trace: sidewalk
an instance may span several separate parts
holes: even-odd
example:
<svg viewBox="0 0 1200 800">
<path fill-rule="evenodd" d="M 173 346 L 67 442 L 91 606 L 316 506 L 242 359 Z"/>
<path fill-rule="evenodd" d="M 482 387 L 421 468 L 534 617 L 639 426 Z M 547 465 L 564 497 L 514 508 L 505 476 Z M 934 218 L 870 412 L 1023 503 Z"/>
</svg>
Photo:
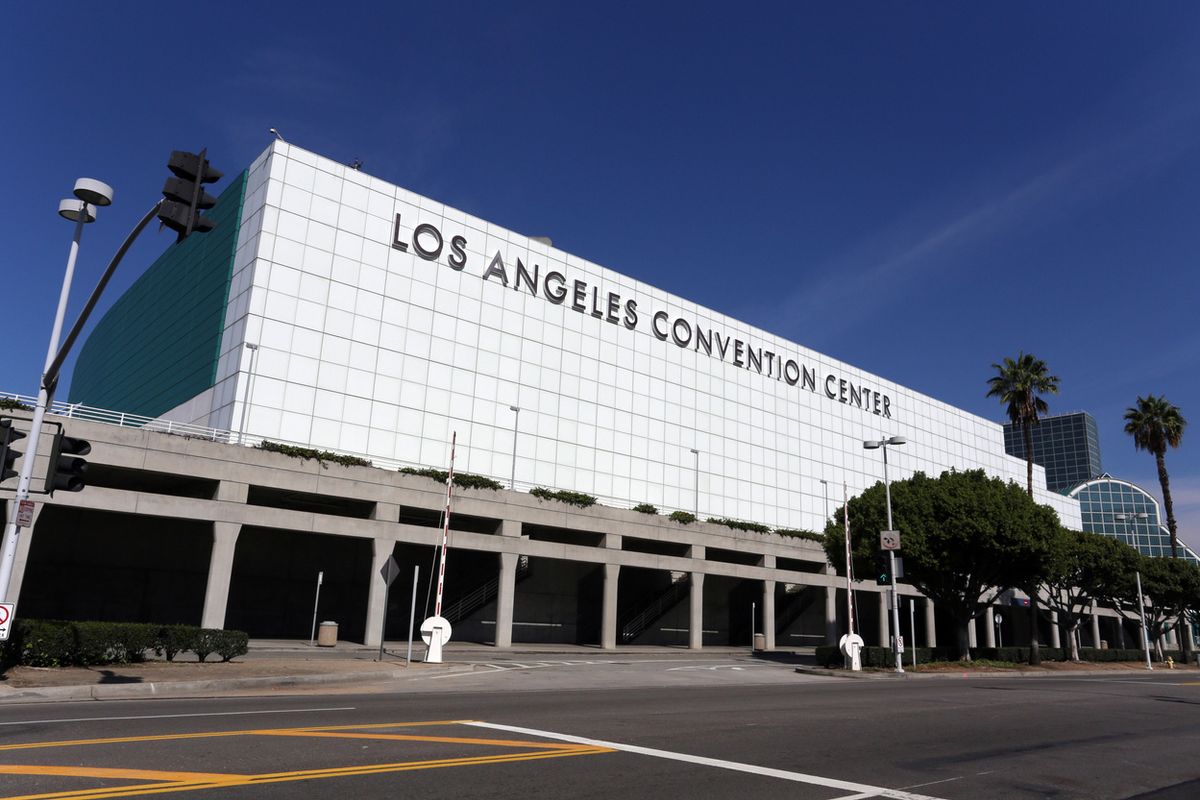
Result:
<svg viewBox="0 0 1200 800">
<path fill-rule="evenodd" d="M 339 642 L 336 647 L 320 647 L 296 640 L 251 640 L 248 654 L 226 663 L 217 660 L 199 663 L 192 657 L 169 662 L 154 660 L 133 664 L 54 668 L 15 667 L 0 678 L 0 703 L 56 702 L 101 699 L 143 699 L 153 697 L 180 697 L 248 690 L 272 691 L 294 687 L 368 684 L 408 678 L 421 672 L 436 671 L 444 673 L 470 671 L 481 665 L 540 660 L 550 656 L 554 660 L 608 660 L 651 655 L 675 655 L 680 657 L 750 655 L 749 648 L 711 647 L 698 651 L 674 647 L 635 646 L 606 651 L 596 646 L 560 644 L 516 644 L 505 650 L 475 643 L 451 643 L 443 650 L 443 664 L 424 664 L 425 645 L 413 643 L 413 663 L 406 664 L 407 642 L 388 642 L 381 662 L 378 649 L 351 642 Z M 772 653 L 768 658 L 791 658 L 790 654 Z"/>
</svg>

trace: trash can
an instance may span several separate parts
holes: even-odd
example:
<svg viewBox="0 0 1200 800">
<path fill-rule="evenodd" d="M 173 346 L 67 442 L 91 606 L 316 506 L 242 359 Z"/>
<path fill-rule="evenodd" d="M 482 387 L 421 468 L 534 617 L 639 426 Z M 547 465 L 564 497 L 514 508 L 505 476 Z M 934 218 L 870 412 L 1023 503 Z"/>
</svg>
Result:
<svg viewBox="0 0 1200 800">
<path fill-rule="evenodd" d="M 765 635 L 761 633 L 755 633 L 753 640 L 753 647 L 754 651 L 765 651 L 766 644 Z"/>
<path fill-rule="evenodd" d="M 338 634 L 338 623 L 335 621 L 324 621 L 320 623 L 317 642 L 318 646 L 325 647 L 332 647 L 336 646 Z"/>
</svg>

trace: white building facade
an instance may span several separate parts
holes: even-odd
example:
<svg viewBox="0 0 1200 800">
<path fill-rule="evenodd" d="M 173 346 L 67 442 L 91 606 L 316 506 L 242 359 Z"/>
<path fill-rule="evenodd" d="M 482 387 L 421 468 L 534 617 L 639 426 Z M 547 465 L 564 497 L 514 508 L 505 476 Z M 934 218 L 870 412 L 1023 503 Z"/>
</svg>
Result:
<svg viewBox="0 0 1200 800">
<path fill-rule="evenodd" d="M 890 477 L 978 468 L 1024 484 L 1025 462 L 1006 455 L 1001 426 L 662 290 L 278 140 L 248 168 L 213 386 L 160 416 L 244 433 L 248 440 L 266 439 L 362 455 L 380 462 L 446 468 L 452 432 L 457 434 L 457 469 L 531 486 L 583 491 L 617 507 L 642 503 L 788 528 L 822 529 L 829 511 L 841 503 L 843 482 L 852 497 L 883 477 L 879 451 L 863 450 L 862 441 L 896 435 L 908 440 L 889 452 Z M 1035 497 L 1055 509 L 1066 526 L 1080 528 L 1079 502 L 1045 490 L 1044 469 L 1035 465 Z"/>
</svg>

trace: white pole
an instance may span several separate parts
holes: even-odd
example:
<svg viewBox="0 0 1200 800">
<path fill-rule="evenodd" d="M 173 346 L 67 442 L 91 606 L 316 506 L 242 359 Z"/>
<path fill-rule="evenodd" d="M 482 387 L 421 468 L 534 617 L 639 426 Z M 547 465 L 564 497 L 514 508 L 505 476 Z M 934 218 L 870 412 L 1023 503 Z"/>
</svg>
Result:
<svg viewBox="0 0 1200 800">
<path fill-rule="evenodd" d="M 16 598 L 9 598 L 9 590 L 21 528 L 18 524 L 16 512 L 22 500 L 27 500 L 30 494 L 30 485 L 44 417 L 53 399 L 53 389 L 45 387 L 44 380 L 39 382 L 39 393 L 32 420 L 25 453 L 19 475 L 18 485 L 13 501 L 13 517 L 6 527 L 2 553 L 0 557 L 0 597 L 6 602 L 15 602 Z M 88 222 L 89 208 L 87 203 L 80 200 L 75 229 L 70 248 L 65 272 L 42 375 L 43 379 L 53 363 L 56 357 L 84 225 Z"/>
<path fill-rule="evenodd" d="M 1150 648 L 1145 617 L 1144 599 L 1139 569 L 1136 573 L 1136 581 L 1143 645 L 1145 658 L 1145 662 L 1147 670 L 1154 670 L 1151 663 Z"/>
<path fill-rule="evenodd" d="M 916 644 L 917 640 L 915 634 L 915 598 L 910 597 L 909 601 L 910 617 L 911 657 L 912 666 L 915 668 L 917 664 L 917 659 Z"/>
<path fill-rule="evenodd" d="M 410 623 L 408 633 L 408 645 L 406 657 L 406 667 L 411 663 L 413 639 L 413 629 L 415 625 L 415 607 L 417 595 L 417 589 L 419 578 L 419 566 L 414 566 L 412 589 L 412 596 L 410 608 Z"/>
<path fill-rule="evenodd" d="M 514 413 L 514 436 L 512 462 L 511 467 L 510 490 L 515 490 L 515 475 L 517 456 L 517 447 L 518 427 L 520 408 L 514 405 L 509 407 Z"/>
<path fill-rule="evenodd" d="M 893 651 L 896 673 L 903 673 L 902 655 L 899 649 L 900 625 L 896 574 L 895 551 L 889 549 L 889 569 L 891 574 Z M 883 456 L 885 489 L 888 531 L 894 530 L 893 525 L 887 464 L 887 445 L 886 441 L 882 444 Z"/>
<path fill-rule="evenodd" d="M 754 655 L 754 639 L 756 631 L 756 603 L 752 601 L 751 616 L 751 654 Z"/>
<path fill-rule="evenodd" d="M 310 637 L 310 646 L 315 643 L 316 630 L 320 591 L 323 580 L 323 571 L 319 571 L 316 584 L 312 625 L 312 629 Z"/>
<path fill-rule="evenodd" d="M 843 489 L 844 527 L 845 541 L 846 576 L 847 606 L 848 631 L 851 635 L 855 633 L 853 608 L 852 569 L 850 531 L 848 516 L 847 486 L 844 482 Z"/>
</svg>

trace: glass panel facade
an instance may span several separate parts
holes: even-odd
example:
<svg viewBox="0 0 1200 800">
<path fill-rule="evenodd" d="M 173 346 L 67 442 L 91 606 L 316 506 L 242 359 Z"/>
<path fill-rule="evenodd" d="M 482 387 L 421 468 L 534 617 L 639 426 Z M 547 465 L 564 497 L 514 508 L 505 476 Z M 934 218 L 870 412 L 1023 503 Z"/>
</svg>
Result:
<svg viewBox="0 0 1200 800">
<path fill-rule="evenodd" d="M 1097 427 L 1094 419 L 1086 412 L 1076 412 L 1043 418 L 1032 429 L 1033 461 L 1045 468 L 1048 490 L 1066 494 L 1079 484 L 1103 474 Z M 1010 455 L 1024 459 L 1026 454 L 1023 430 L 1008 422 L 1004 427 L 1005 450 Z"/>
<path fill-rule="evenodd" d="M 1083 530 L 1112 536 L 1136 548 L 1145 555 L 1157 557 L 1170 557 L 1171 552 L 1169 531 L 1160 519 L 1159 507 L 1155 499 L 1139 487 L 1117 479 L 1102 477 L 1079 486 L 1071 493 L 1080 503 Z M 1182 556 L 1199 564 L 1200 558 L 1181 541 Z"/>
</svg>

